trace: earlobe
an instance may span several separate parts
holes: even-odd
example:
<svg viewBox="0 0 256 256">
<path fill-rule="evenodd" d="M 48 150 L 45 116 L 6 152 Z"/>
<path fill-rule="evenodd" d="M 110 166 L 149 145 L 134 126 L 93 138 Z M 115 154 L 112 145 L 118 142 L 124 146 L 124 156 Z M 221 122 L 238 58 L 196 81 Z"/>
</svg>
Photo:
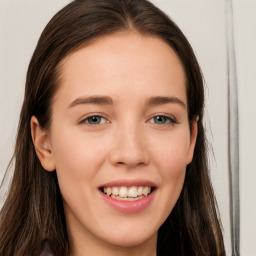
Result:
<svg viewBox="0 0 256 256">
<path fill-rule="evenodd" d="M 44 169 L 48 171 L 53 171 L 55 170 L 55 166 L 54 159 L 52 153 L 51 144 L 49 134 L 49 132 L 41 127 L 36 117 L 32 116 L 30 123 L 31 133 L 32 139 L 36 153 Z"/>
<path fill-rule="evenodd" d="M 199 117 L 197 116 L 192 122 L 190 138 L 190 143 L 188 153 L 187 160 L 187 164 L 190 164 L 193 158 L 194 152 L 195 147 L 197 138 L 198 130 L 198 123 Z"/>
</svg>

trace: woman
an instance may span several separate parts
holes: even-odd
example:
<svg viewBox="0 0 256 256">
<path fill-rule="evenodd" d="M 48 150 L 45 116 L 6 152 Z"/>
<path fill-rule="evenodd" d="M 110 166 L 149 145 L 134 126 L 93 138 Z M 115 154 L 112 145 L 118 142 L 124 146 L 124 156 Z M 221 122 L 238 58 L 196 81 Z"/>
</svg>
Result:
<svg viewBox="0 0 256 256">
<path fill-rule="evenodd" d="M 55 15 L 43 31 L 28 68 L 25 96 L 21 114 L 15 152 L 15 170 L 9 194 L 1 212 L 0 233 L 0 255 L 126 255 L 225 255 L 223 240 L 214 197 L 208 173 L 204 129 L 202 124 L 204 101 L 203 81 L 199 66 L 190 45 L 180 30 L 165 14 L 145 0 L 78 0 L 72 2 Z"/>
</svg>

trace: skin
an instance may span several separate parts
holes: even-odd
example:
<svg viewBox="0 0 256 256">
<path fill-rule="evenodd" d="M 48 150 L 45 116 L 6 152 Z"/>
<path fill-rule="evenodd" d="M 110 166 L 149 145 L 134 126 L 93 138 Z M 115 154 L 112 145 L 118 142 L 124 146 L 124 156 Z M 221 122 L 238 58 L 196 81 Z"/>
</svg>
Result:
<svg viewBox="0 0 256 256">
<path fill-rule="evenodd" d="M 61 64 L 60 87 L 55 96 L 52 106 L 52 121 L 49 131 L 41 128 L 36 117 L 32 117 L 31 122 L 32 136 L 37 154 L 45 170 L 50 171 L 56 170 L 60 188 L 63 197 L 66 220 L 71 243 L 72 255 L 112 255 L 156 256 L 157 231 L 173 209 L 182 189 L 187 166 L 192 160 L 197 133 L 197 124 L 195 119 L 190 132 L 187 110 L 187 104 L 185 84 L 186 80 L 181 62 L 171 47 L 159 38 L 141 35 L 134 32 L 123 32 L 106 36 L 89 45 L 77 50 L 64 59 Z M 153 182 L 157 187 L 153 200 L 147 208 L 137 213 L 122 213 L 108 205 L 99 194 L 99 185 L 116 180 L 127 180 L 132 181 L 141 179 Z M 83 103 L 76 99 L 91 96 L 106 96 L 111 98 L 112 104 Z M 176 101 L 168 102 L 149 103 L 149 99 L 156 96 L 175 97 Z M 99 124 L 92 124 L 87 116 L 101 116 Z M 157 123 L 154 116 L 169 116 Z"/>
</svg>

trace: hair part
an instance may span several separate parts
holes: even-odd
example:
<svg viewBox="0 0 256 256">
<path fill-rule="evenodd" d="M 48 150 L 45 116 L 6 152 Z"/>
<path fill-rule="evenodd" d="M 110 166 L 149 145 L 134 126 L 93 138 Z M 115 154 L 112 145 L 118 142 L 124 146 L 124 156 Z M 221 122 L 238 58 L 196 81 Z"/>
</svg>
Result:
<svg viewBox="0 0 256 256">
<path fill-rule="evenodd" d="M 151 3 L 145 0 L 76 0 L 69 4 L 56 14 L 48 24 L 42 33 L 29 65 L 27 75 L 24 101 L 22 107 L 14 156 L 15 160 L 15 169 L 8 197 L 0 214 L 0 255 L 11 256 L 39 255 L 41 247 L 43 241 L 47 240 L 51 251 L 56 256 L 69 255 L 69 245 L 62 200 L 55 172 L 48 172 L 43 169 L 36 155 L 31 137 L 30 120 L 33 115 L 37 117 L 41 126 L 45 129 L 49 129 L 51 122 L 51 108 L 54 97 L 58 89 L 61 70 L 60 62 L 69 54 L 80 47 L 87 45 L 103 36 L 122 31 L 134 31 L 143 35 L 158 37 L 168 43 L 174 50 L 182 62 L 185 71 L 187 82 L 186 88 L 188 105 L 188 115 L 191 123 L 198 115 L 198 135 L 192 162 L 187 167 L 185 180 L 182 192 L 173 210 L 158 232 L 158 244 L 157 249 L 159 255 L 214 255 L 219 256 L 225 254 L 220 222 L 214 195 L 209 176 L 207 162 L 207 150 L 203 124 L 204 92 L 202 75 L 198 63 L 191 47 L 185 36 L 170 18 Z"/>
</svg>

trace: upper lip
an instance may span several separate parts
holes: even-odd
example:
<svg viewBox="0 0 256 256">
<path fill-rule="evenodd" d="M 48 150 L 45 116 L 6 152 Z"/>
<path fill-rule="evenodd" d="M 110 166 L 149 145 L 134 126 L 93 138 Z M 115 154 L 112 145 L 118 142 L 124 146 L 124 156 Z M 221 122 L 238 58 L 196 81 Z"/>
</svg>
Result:
<svg viewBox="0 0 256 256">
<path fill-rule="evenodd" d="M 151 181 L 145 180 L 115 180 L 103 184 L 99 186 L 99 188 L 110 187 L 117 187 L 124 186 L 128 187 L 133 186 L 147 186 L 156 188 L 157 187 L 155 183 Z"/>
</svg>

